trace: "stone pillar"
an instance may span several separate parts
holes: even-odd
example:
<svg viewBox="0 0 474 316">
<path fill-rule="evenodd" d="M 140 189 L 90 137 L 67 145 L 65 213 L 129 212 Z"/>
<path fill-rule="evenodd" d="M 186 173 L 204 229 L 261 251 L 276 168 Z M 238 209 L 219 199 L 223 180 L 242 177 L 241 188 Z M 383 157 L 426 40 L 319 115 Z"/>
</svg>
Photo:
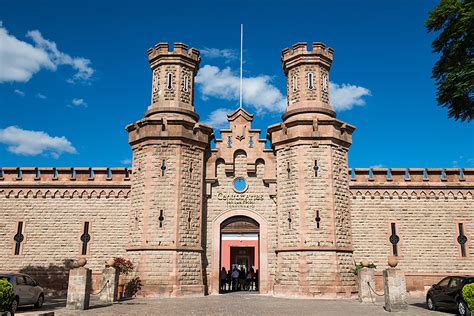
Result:
<svg viewBox="0 0 474 316">
<path fill-rule="evenodd" d="M 359 270 L 358 277 L 358 294 L 359 302 L 364 303 L 375 303 L 375 293 L 373 293 L 372 289 L 375 289 L 374 273 L 374 269 L 365 267 L 364 267 Z"/>
<path fill-rule="evenodd" d="M 106 267 L 102 272 L 102 283 L 100 296 L 100 300 L 105 303 L 109 303 L 111 304 L 115 301 L 117 301 L 118 289 L 119 276 L 119 272 L 116 268 L 112 267 Z"/>
<path fill-rule="evenodd" d="M 67 304 L 65 308 L 75 310 L 85 310 L 89 308 L 90 298 L 91 280 L 92 272 L 89 268 L 82 267 L 70 269 L 69 275 L 69 279 L 67 297 Z"/>
<path fill-rule="evenodd" d="M 389 312 L 393 312 L 402 311 L 407 309 L 406 294 L 406 284 L 404 272 L 402 270 L 394 268 L 389 268 L 383 271 L 384 292 L 385 300 L 385 310 Z"/>
</svg>

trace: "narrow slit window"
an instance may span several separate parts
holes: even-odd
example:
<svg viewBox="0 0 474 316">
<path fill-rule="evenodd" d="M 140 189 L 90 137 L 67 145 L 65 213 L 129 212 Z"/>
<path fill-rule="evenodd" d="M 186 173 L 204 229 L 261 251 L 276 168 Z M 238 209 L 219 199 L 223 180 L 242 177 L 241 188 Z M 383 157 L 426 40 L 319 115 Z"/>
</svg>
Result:
<svg viewBox="0 0 474 316">
<path fill-rule="evenodd" d="M 188 92 L 189 90 L 189 77 L 187 74 L 185 77 L 184 75 L 183 90 L 184 92 Z"/>
<path fill-rule="evenodd" d="M 167 89 L 170 90 L 172 89 L 172 78 L 173 80 L 172 76 L 173 77 L 171 73 L 168 73 L 167 78 Z"/>
<path fill-rule="evenodd" d="M 159 221 L 159 227 L 161 228 L 163 227 L 164 217 L 163 210 L 160 210 L 160 215 L 158 219 Z"/>
<path fill-rule="evenodd" d="M 319 210 L 316 211 L 316 216 L 315 221 L 316 219 L 316 225 L 319 230 L 320 226 L 320 223 L 321 219 Z"/>
<path fill-rule="evenodd" d="M 90 241 L 91 237 L 89 232 L 90 230 L 90 222 L 84 222 L 83 233 L 80 238 L 82 245 L 81 254 L 83 255 L 87 255 L 88 245 Z"/>
<path fill-rule="evenodd" d="M 318 176 L 318 172 L 319 168 L 317 160 L 314 160 L 314 167 L 313 165 L 314 176 L 316 177 Z"/>
<path fill-rule="evenodd" d="M 297 75 L 293 75 L 292 78 L 292 86 L 293 92 L 296 92 L 298 89 L 298 80 Z"/>
<path fill-rule="evenodd" d="M 166 172 L 166 160 L 162 160 L 161 171 L 161 175 L 164 176 L 165 176 Z"/>
<path fill-rule="evenodd" d="M 291 212 L 288 212 L 288 219 L 287 217 L 288 223 L 288 228 L 291 229 L 291 223 L 292 221 L 291 216 Z"/>
<path fill-rule="evenodd" d="M 328 79 L 327 75 L 324 74 L 322 77 L 322 90 L 323 92 L 327 92 L 328 90 Z"/>
<path fill-rule="evenodd" d="M 15 245 L 15 249 L 14 254 L 16 255 L 20 255 L 21 245 L 21 244 L 24 240 L 23 229 L 23 222 L 18 222 L 17 228 L 17 232 L 14 237 Z"/>
<path fill-rule="evenodd" d="M 228 136 L 227 143 L 227 147 L 230 148 L 232 147 L 232 141 L 231 136 Z"/>
<path fill-rule="evenodd" d="M 308 88 L 309 90 L 313 90 L 314 88 L 314 77 L 313 73 L 309 72 L 311 73 L 308 73 L 308 78 L 307 76 L 308 84 Z"/>
<path fill-rule="evenodd" d="M 464 233 L 464 227 L 463 223 L 458 223 L 458 228 L 459 234 L 457 238 L 457 240 L 460 246 L 461 254 L 462 257 L 467 257 L 466 245 L 467 241 L 467 237 Z"/>
<path fill-rule="evenodd" d="M 400 239 L 398 235 L 397 234 L 396 227 L 396 223 L 391 223 L 391 235 L 389 239 L 391 244 L 392 244 L 392 252 L 394 256 L 398 256 L 398 244 Z"/>
</svg>

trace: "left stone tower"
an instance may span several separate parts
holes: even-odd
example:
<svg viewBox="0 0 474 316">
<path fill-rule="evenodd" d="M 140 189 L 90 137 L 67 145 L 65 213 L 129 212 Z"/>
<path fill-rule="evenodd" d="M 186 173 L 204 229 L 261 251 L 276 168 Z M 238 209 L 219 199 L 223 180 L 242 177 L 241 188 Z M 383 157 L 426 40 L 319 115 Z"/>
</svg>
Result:
<svg viewBox="0 0 474 316">
<path fill-rule="evenodd" d="M 128 256 L 136 263 L 136 276 L 141 278 L 143 296 L 167 296 L 204 295 L 202 226 L 203 208 L 204 156 L 212 136 L 212 129 L 208 126 L 198 123 L 199 117 L 195 112 L 193 103 L 194 81 L 200 62 L 199 51 L 182 43 L 174 43 L 172 51 L 166 43 L 160 43 L 148 50 L 148 58 L 153 74 L 151 103 L 146 112 L 144 118 L 126 127 L 133 153 L 131 204 L 129 216 Z"/>
</svg>

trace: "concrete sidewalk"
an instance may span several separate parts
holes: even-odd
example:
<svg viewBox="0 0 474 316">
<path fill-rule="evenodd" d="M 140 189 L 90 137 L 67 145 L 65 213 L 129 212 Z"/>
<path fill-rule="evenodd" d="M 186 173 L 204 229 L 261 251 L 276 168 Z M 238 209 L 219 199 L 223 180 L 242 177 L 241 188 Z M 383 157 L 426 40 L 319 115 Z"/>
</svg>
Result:
<svg viewBox="0 0 474 316">
<path fill-rule="evenodd" d="M 277 315 L 293 315 L 297 316 L 310 315 L 348 315 L 355 316 L 378 315 L 391 315 L 383 309 L 384 302 L 381 297 L 375 304 L 361 304 L 357 301 L 344 299 L 334 300 L 300 299 L 280 298 L 255 294 L 233 293 L 229 294 L 192 298 L 176 298 L 144 299 L 140 298 L 123 301 L 107 306 L 102 305 L 95 299 L 91 299 L 91 309 L 84 311 L 69 311 L 65 309 L 65 300 L 48 301 L 40 311 L 32 308 L 22 308 L 18 311 L 18 315 L 39 315 L 53 311 L 55 315 L 227 315 L 237 315 L 241 316 L 260 315 L 264 316 Z M 454 315 L 456 311 L 431 312 L 426 309 L 423 298 L 409 298 L 409 307 L 406 312 L 392 313 L 394 315 Z"/>
</svg>

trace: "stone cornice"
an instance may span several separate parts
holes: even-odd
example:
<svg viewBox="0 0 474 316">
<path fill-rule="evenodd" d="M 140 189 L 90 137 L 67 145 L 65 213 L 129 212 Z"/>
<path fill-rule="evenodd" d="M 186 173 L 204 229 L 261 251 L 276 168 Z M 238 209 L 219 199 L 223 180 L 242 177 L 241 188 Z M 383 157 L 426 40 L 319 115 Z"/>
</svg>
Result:
<svg viewBox="0 0 474 316">
<path fill-rule="evenodd" d="M 328 252 L 346 252 L 350 253 L 354 252 L 352 247 L 336 247 L 318 246 L 314 246 L 312 247 L 289 247 L 279 248 L 275 249 L 275 252 Z"/>
</svg>

